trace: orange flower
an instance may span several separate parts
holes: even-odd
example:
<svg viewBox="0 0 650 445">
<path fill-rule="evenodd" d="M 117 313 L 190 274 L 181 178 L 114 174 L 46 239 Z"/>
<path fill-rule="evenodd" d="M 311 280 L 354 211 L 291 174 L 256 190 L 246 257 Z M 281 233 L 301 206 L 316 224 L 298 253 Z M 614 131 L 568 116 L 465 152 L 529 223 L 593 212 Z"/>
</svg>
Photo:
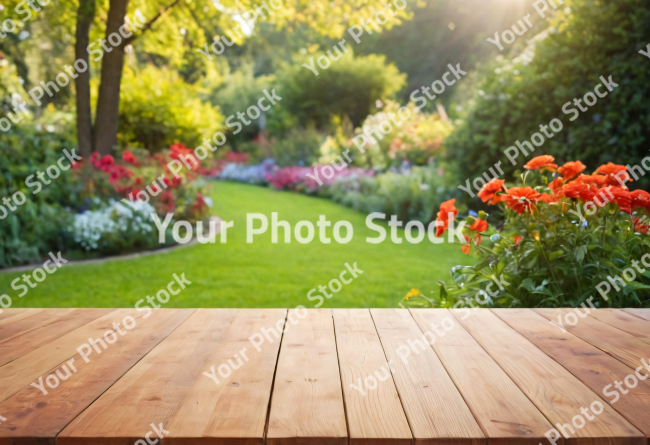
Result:
<svg viewBox="0 0 650 445">
<path fill-rule="evenodd" d="M 461 247 L 461 251 L 466 255 L 470 253 L 471 249 L 471 244 L 466 244 Z"/>
<path fill-rule="evenodd" d="M 577 176 L 585 170 L 586 166 L 579 161 L 571 161 L 566 163 L 558 169 L 558 173 L 563 176 L 564 180 L 568 180 Z"/>
<path fill-rule="evenodd" d="M 519 214 L 520 214 L 527 210 L 532 213 L 535 202 L 540 195 L 541 194 L 530 187 L 513 187 L 508 190 L 508 194 L 503 199 L 508 207 L 512 209 Z"/>
<path fill-rule="evenodd" d="M 623 165 L 619 165 L 609 162 L 609 163 L 602 165 L 598 167 L 597 172 L 603 174 L 607 179 L 607 183 L 613 186 L 626 188 L 624 185 L 624 181 L 628 181 L 631 182 L 632 180 L 627 171 L 627 167 Z"/>
<path fill-rule="evenodd" d="M 514 243 L 514 247 L 517 247 L 519 244 L 522 238 L 521 236 L 516 236 L 517 237 L 514 237 L 513 241 Z"/>
<path fill-rule="evenodd" d="M 650 193 L 643 190 L 636 190 L 632 192 L 631 191 L 630 196 L 632 200 L 632 209 L 643 208 L 650 210 Z"/>
<path fill-rule="evenodd" d="M 596 193 L 597 187 L 592 186 L 579 182 L 575 181 L 564 185 L 561 192 L 563 195 L 571 198 L 580 200 L 585 202 L 592 201 Z"/>
<path fill-rule="evenodd" d="M 575 179 L 575 183 L 576 182 L 593 186 L 600 188 L 605 187 L 608 183 L 608 177 L 600 175 L 581 175 Z"/>
<path fill-rule="evenodd" d="M 639 217 L 635 218 L 632 218 L 632 224 L 633 222 L 635 232 L 647 234 L 650 227 L 648 224 L 641 222 Z"/>
<path fill-rule="evenodd" d="M 614 175 L 622 171 L 626 171 L 628 167 L 621 165 L 614 164 L 610 162 L 608 163 L 600 166 L 596 171 L 599 173 L 606 175 Z"/>
<path fill-rule="evenodd" d="M 502 180 L 495 178 L 484 186 L 478 193 L 478 197 L 482 199 L 483 203 L 489 201 L 489 204 L 494 205 L 501 201 L 501 198 L 495 193 L 501 191 L 502 187 L 506 180 Z"/>
<path fill-rule="evenodd" d="M 619 188 L 612 188 L 608 191 L 614 196 L 614 200 L 619 206 L 621 210 L 627 213 L 631 213 L 632 209 L 631 207 L 632 199 L 631 194 L 626 190 Z"/>
<path fill-rule="evenodd" d="M 436 237 L 439 237 L 443 235 L 447 229 L 449 225 L 449 215 L 453 213 L 453 218 L 454 220 L 459 211 L 454 207 L 455 199 L 451 199 L 442 203 L 440 207 L 440 211 L 437 213 L 437 217 L 436 221 L 440 221 L 444 224 L 436 226 Z"/>
<path fill-rule="evenodd" d="M 556 170 L 558 166 L 553 163 L 555 157 L 548 155 L 542 155 L 534 158 L 529 161 L 524 167 L 525 169 L 534 170 L 539 170 L 543 168 L 546 168 L 552 171 Z"/>
<path fill-rule="evenodd" d="M 469 254 L 471 250 L 471 240 L 467 235 L 463 235 L 467 243 L 461 247 L 461 251 L 465 254 Z M 480 234 L 477 233 L 474 238 L 474 242 L 475 241 L 477 246 L 481 244 L 482 239 Z"/>
<path fill-rule="evenodd" d="M 548 185 L 549 189 L 555 194 L 559 192 L 561 190 L 563 183 L 564 182 L 562 178 L 559 177 L 554 180 Z"/>
<path fill-rule="evenodd" d="M 488 225 L 487 221 L 480 219 L 476 219 L 472 225 L 468 226 L 468 228 L 477 232 L 483 232 L 487 231 Z"/>
<path fill-rule="evenodd" d="M 537 201 L 540 201 L 548 203 L 554 203 L 558 201 L 559 200 L 555 197 L 546 193 L 542 193 L 537 199 Z"/>
</svg>

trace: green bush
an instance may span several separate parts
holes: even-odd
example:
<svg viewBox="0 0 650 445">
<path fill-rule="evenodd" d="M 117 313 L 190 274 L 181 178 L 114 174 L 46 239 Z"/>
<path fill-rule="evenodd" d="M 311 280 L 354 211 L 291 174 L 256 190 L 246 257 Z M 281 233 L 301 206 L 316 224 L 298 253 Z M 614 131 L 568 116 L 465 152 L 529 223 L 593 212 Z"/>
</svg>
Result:
<svg viewBox="0 0 650 445">
<path fill-rule="evenodd" d="M 475 95 L 469 103 L 469 110 L 462 123 L 446 142 L 451 156 L 461 170 L 459 180 L 464 183 L 466 178 L 475 178 L 499 161 L 503 161 L 502 167 L 508 175 L 541 150 L 558 158 L 579 159 L 588 164 L 597 165 L 611 161 L 620 164 L 636 163 L 647 154 L 650 126 L 650 110 L 646 104 L 650 91 L 650 60 L 637 52 L 647 46 L 650 33 L 650 10 L 644 0 L 618 0 L 612 1 L 566 0 L 564 8 L 557 11 L 549 29 L 531 41 L 530 45 L 514 58 L 499 58 L 481 69 Z M 539 132 L 539 124 L 547 125 L 552 118 L 561 119 L 564 129 L 549 140 L 536 152 L 528 156 L 520 156 L 518 166 L 513 166 L 502 153 L 517 141 L 528 141 L 533 133 Z M 572 122 L 562 110 L 563 104 L 576 98 L 580 99 L 600 83 L 599 76 L 613 79 L 619 86 Z M 647 178 L 634 186 L 648 186 Z"/>
<path fill-rule="evenodd" d="M 373 108 L 377 100 L 393 97 L 405 84 L 406 76 L 400 73 L 393 64 L 387 64 L 383 55 L 372 55 L 355 57 L 350 47 L 338 60 L 332 60 L 329 68 L 324 70 L 315 65 L 319 72 L 318 76 L 300 64 L 306 63 L 308 66 L 312 57 L 314 62 L 325 53 L 319 52 L 298 58 L 296 62 L 286 65 L 278 74 L 278 80 L 281 86 L 278 91 L 282 99 L 282 106 L 298 119 L 300 124 L 305 127 L 313 125 L 318 129 L 328 129 L 334 117 L 340 122 L 347 116 L 352 122 L 354 126 L 358 126 Z M 340 54 L 330 49 L 329 51 L 335 57 Z"/>
<path fill-rule="evenodd" d="M 167 69 L 158 69 L 148 64 L 143 70 L 135 71 L 125 67 L 120 96 L 119 141 L 122 146 L 137 146 L 145 148 L 152 152 L 156 152 L 176 142 L 180 141 L 192 147 L 200 145 L 203 137 L 211 137 L 214 132 L 224 128 L 224 118 L 215 107 L 204 101 L 199 87 L 185 83 L 178 73 Z"/>
<path fill-rule="evenodd" d="M 449 199 L 458 193 L 448 186 L 450 178 L 448 173 L 433 162 L 427 166 L 420 167 L 416 166 L 403 173 L 391 171 L 372 177 L 358 177 L 354 175 L 343 177 L 332 184 L 327 192 L 333 201 L 365 213 L 380 212 L 397 216 L 398 220 L 403 221 L 418 220 L 425 223 L 435 219 L 435 213 L 441 202 Z"/>
<path fill-rule="evenodd" d="M 14 125 L 9 131 L 0 133 L 0 199 L 6 197 L 10 199 L 15 192 L 22 192 L 26 198 L 26 203 L 17 207 L 16 211 L 8 211 L 8 216 L 0 221 L 0 267 L 8 267 L 37 261 L 49 252 L 64 251 L 67 244 L 64 228 L 72 221 L 72 215 L 65 209 L 69 207 L 80 207 L 83 203 L 78 196 L 83 184 L 74 177 L 70 168 L 55 179 L 45 178 L 52 183 L 44 186 L 39 193 L 33 194 L 37 187 L 27 187 L 25 182 L 28 177 L 56 163 L 62 155 L 62 149 L 72 147 L 71 139 L 61 135 L 28 129 Z M 67 160 L 61 163 L 67 167 Z"/>
<path fill-rule="evenodd" d="M 282 167 L 295 165 L 306 166 L 310 166 L 318 160 L 320 152 L 319 151 L 321 143 L 324 137 L 314 129 L 293 129 L 286 136 L 274 141 L 270 148 L 276 165 Z"/>
</svg>

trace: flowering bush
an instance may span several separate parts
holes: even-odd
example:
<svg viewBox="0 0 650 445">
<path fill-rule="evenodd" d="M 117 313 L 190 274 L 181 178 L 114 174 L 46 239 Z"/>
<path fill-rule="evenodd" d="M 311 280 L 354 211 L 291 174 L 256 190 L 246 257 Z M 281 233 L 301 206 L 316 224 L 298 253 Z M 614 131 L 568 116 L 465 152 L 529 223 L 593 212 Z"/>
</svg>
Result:
<svg viewBox="0 0 650 445">
<path fill-rule="evenodd" d="M 213 173 L 195 156 L 194 151 L 179 144 L 173 144 L 169 150 L 152 156 L 145 150 L 136 150 L 124 153 L 121 161 L 115 159 L 110 155 L 101 156 L 94 152 L 89 159 L 74 166 L 75 171 L 82 179 L 84 184 L 83 197 L 121 200 L 125 198 L 135 202 L 139 196 L 145 196 L 145 201 L 153 206 L 159 215 L 173 213 L 176 220 L 187 220 L 191 222 L 205 219 L 209 212 L 210 200 L 204 197 L 206 192 L 206 183 L 202 176 Z M 192 169 L 183 166 L 178 177 L 170 171 L 168 164 L 173 160 L 181 162 L 183 158 Z"/>
<path fill-rule="evenodd" d="M 99 199 L 95 198 L 91 204 L 100 208 L 96 210 L 90 210 L 74 215 L 74 221 L 68 229 L 74 241 L 87 251 L 92 251 L 104 254 L 121 253 L 129 251 L 153 248 L 158 246 L 158 233 L 150 215 L 156 211 L 151 205 L 139 202 L 134 203 L 133 207 L 117 201 L 112 200 L 104 207 Z"/>
<path fill-rule="evenodd" d="M 339 170 L 331 165 L 319 165 L 312 167 L 297 167 L 295 166 L 276 169 L 267 175 L 268 180 L 275 188 L 311 192 L 315 192 L 328 187 L 336 182 L 348 177 L 370 177 L 374 176 L 375 172 L 371 170 L 367 170 L 355 167 L 349 168 L 347 166 Z M 312 177 L 307 177 L 309 173 Z M 318 182 L 314 177 L 319 179 Z"/>
<path fill-rule="evenodd" d="M 408 305 L 431 305 L 437 307 L 451 307 L 463 304 L 492 307 L 552 307 L 579 306 L 593 296 L 597 307 L 650 307 L 650 273 L 638 267 L 643 255 L 650 252 L 650 193 L 642 190 L 629 191 L 625 184 L 631 180 L 624 166 L 610 163 L 600 166 L 591 174 L 583 174 L 587 167 L 579 161 L 569 162 L 558 168 L 552 156 L 544 155 L 535 158 L 525 165 L 526 173 L 521 176 L 521 183 L 508 188 L 503 180 L 494 179 L 477 194 L 486 203 L 503 207 L 506 221 L 498 232 L 488 224 L 486 212 L 470 212 L 465 218 L 463 253 L 475 252 L 479 260 L 474 266 L 452 268 L 453 287 L 441 282 L 439 295 L 432 297 L 412 293 L 402 301 Z M 453 200 L 444 202 L 438 215 L 438 237 L 443 235 L 450 221 L 459 213 Z M 611 283 L 608 278 L 622 277 L 627 285 L 612 286 L 610 293 L 598 292 L 596 288 L 602 282 Z"/>
</svg>

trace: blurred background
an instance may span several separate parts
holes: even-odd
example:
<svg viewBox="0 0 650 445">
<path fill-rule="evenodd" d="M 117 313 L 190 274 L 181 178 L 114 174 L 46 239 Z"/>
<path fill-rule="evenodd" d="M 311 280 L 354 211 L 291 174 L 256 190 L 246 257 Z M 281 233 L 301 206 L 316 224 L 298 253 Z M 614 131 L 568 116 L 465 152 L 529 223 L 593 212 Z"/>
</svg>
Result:
<svg viewBox="0 0 650 445">
<path fill-rule="evenodd" d="M 356 263 L 365 273 L 324 303 L 323 307 L 395 307 L 409 290 L 439 295 L 439 281 L 450 280 L 451 267 L 470 264 L 474 258 L 450 243 L 367 243 L 366 214 L 379 211 L 405 221 L 432 222 L 442 203 L 453 198 L 461 213 L 488 209 L 485 204 L 457 187 L 501 161 L 507 178 L 517 177 L 522 169 L 507 162 L 502 152 L 517 140 L 525 140 L 555 117 L 564 117 L 564 129 L 534 154 L 551 154 L 563 162 L 577 159 L 594 168 L 604 163 L 636 164 L 648 153 L 650 62 L 639 55 L 650 35 L 650 8 L 641 0 L 567 0 L 557 10 L 549 6 L 543 19 L 529 0 L 421 0 L 390 4 L 377 0 L 295 0 L 262 10 L 260 1 L 180 0 L 101 0 L 13 2 L 0 4 L 0 196 L 7 214 L 0 220 L 0 292 L 11 297 L 14 307 L 128 307 L 166 285 L 174 273 L 183 273 L 192 284 L 165 307 L 313 307 L 308 291 L 337 277 L 346 263 Z M 356 232 L 350 244 L 272 244 L 267 233 L 252 244 L 246 244 L 245 215 L 253 212 L 278 215 L 292 224 L 326 215 L 329 221 L 350 220 Z M 103 262 L 105 258 L 175 247 L 171 229 L 175 221 L 205 222 L 212 215 L 235 223 L 226 243 L 197 244 L 147 256 Z M 611 76 L 621 87 L 570 123 L 561 110 L 564 103 L 594 88 L 601 76 Z M 211 139 L 216 132 L 223 132 L 227 142 L 175 179 L 166 166 Z M 22 295 L 17 285 L 52 252 L 78 264 L 62 267 Z M 359 134 L 370 134 L 402 106 L 412 112 L 384 138 L 359 150 L 352 140 Z M 468 72 L 435 98 L 414 102 L 413 92 L 442 78 L 452 64 Z M 520 24 L 528 13 L 532 27 L 501 50 L 486 39 Z M 351 161 L 321 184 L 305 175 L 339 159 L 347 149 Z M 174 214 L 162 247 L 151 214 Z M 282 99 L 263 112 L 243 115 L 264 96 L 273 90 Z M 68 169 L 46 170 L 62 157 L 64 148 L 83 157 Z M 148 188 L 149 201 L 131 206 L 120 201 Z M 386 16 L 385 24 L 363 30 L 358 22 Z M 97 43 L 120 29 L 131 37 Z M 318 75 L 304 67 L 330 58 L 328 69 L 315 64 Z M 649 180 L 640 177 L 630 188 L 647 187 Z M 332 50 L 345 37 L 346 53 Z M 489 217 L 497 221 L 502 213 L 493 209 Z M 165 185 L 150 186 L 163 176 Z"/>
</svg>

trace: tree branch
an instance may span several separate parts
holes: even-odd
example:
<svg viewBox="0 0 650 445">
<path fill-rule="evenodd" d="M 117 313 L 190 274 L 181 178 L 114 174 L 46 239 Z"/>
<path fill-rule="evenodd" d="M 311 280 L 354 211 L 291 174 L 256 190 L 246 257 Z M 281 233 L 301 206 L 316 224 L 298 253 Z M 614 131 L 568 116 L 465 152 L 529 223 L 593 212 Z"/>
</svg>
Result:
<svg viewBox="0 0 650 445">
<path fill-rule="evenodd" d="M 123 47 L 124 47 L 130 44 L 139 37 L 145 32 L 150 29 L 157 20 L 165 14 L 171 9 L 178 4 L 182 0 L 176 0 L 165 8 L 161 8 L 157 15 L 155 16 L 148 22 L 144 25 L 140 34 L 136 35 L 134 34 L 123 41 Z"/>
</svg>

